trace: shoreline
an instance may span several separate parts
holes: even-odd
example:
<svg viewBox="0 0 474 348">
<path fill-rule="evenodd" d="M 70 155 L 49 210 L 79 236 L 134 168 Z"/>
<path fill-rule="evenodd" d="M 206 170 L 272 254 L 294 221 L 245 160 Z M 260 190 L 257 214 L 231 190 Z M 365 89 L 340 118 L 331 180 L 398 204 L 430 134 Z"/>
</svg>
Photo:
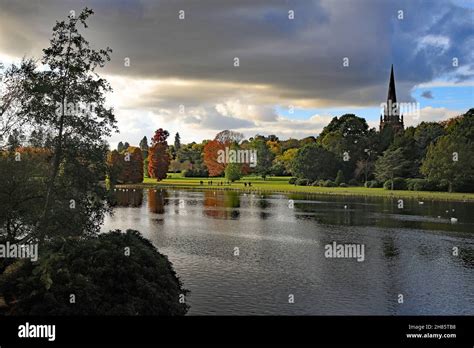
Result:
<svg viewBox="0 0 474 348">
<path fill-rule="evenodd" d="M 269 193 L 292 194 L 327 195 L 348 196 L 357 197 L 398 198 L 417 199 L 437 201 L 470 202 L 474 202 L 474 194 L 470 193 L 455 193 L 431 191 L 385 190 L 381 188 L 349 187 L 340 188 L 336 187 L 327 187 L 297 186 L 286 184 L 291 187 L 280 188 L 266 188 L 254 183 L 252 187 L 240 187 L 241 183 L 233 184 L 229 186 L 190 184 L 162 182 L 148 183 L 144 182 L 139 184 L 118 184 L 113 188 L 120 189 L 181 189 L 201 191 L 205 190 L 224 191 L 230 191 L 250 193 Z"/>
</svg>

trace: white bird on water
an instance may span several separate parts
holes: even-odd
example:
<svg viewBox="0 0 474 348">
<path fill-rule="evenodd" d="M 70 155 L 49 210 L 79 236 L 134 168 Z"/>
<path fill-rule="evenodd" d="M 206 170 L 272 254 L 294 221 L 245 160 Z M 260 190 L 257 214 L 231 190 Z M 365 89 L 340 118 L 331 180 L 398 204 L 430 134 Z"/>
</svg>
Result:
<svg viewBox="0 0 474 348">
<path fill-rule="evenodd" d="M 450 223 L 454 223 L 458 222 L 458 219 L 454 217 L 451 217 L 450 221 L 452 222 Z"/>
</svg>

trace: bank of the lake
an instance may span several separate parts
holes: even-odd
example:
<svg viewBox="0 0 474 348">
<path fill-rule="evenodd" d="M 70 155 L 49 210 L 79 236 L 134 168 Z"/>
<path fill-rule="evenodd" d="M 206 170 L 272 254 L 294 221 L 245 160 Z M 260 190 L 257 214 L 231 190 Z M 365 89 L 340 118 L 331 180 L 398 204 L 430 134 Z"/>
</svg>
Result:
<svg viewBox="0 0 474 348">
<path fill-rule="evenodd" d="M 396 197 L 426 200 L 474 202 L 474 193 L 417 191 L 399 190 L 392 191 L 381 188 L 349 187 L 333 187 L 299 186 L 293 185 L 288 183 L 289 177 L 270 177 L 265 180 L 259 177 L 249 176 L 233 183 L 228 184 L 224 178 L 185 178 L 178 174 L 169 174 L 167 179 L 157 182 L 156 179 L 145 178 L 142 184 L 133 184 L 117 185 L 117 188 L 165 188 L 188 189 L 211 190 L 226 190 L 247 192 L 252 191 L 272 193 L 302 193 L 352 196 Z M 245 184 L 250 182 L 251 186 Z"/>
</svg>

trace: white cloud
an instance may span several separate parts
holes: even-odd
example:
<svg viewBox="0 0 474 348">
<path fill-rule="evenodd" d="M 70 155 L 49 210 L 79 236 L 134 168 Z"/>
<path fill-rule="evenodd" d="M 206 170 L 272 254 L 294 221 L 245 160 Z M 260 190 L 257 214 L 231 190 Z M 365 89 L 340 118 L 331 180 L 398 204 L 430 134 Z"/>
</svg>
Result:
<svg viewBox="0 0 474 348">
<path fill-rule="evenodd" d="M 443 53 L 450 48 L 451 43 L 449 37 L 440 35 L 427 35 L 419 39 L 417 49 L 418 50 L 430 48 L 434 48 L 439 50 L 439 54 Z"/>
</svg>

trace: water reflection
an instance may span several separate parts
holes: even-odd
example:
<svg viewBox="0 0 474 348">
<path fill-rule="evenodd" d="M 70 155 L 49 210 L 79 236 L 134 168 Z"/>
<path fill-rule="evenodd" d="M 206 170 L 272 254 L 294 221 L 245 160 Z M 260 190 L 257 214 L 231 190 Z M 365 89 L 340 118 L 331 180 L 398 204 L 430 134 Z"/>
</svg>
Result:
<svg viewBox="0 0 474 348">
<path fill-rule="evenodd" d="M 143 200 L 143 189 L 115 189 L 110 197 L 110 205 L 117 207 L 141 207 Z"/>
<path fill-rule="evenodd" d="M 368 198 L 336 196 L 265 194 L 226 191 L 130 190 L 116 192 L 116 213 L 106 219 L 104 230 L 133 228 L 139 230 L 156 245 L 159 250 L 168 256 L 187 288 L 191 290 L 189 297 L 190 314 L 284 314 L 341 315 L 360 314 L 397 315 L 422 314 L 474 314 L 474 203 L 456 202 L 436 202 L 405 199 L 400 210 L 398 197 Z M 324 246 L 333 242 L 365 244 L 365 261 L 361 262 L 347 259 L 329 259 L 324 257 Z M 399 293 L 408 294 L 402 307 L 396 302 Z M 295 304 L 288 304 L 288 293 L 295 294 Z M 241 256 L 235 257 L 232 250 L 239 246 Z M 458 217 L 458 223 L 452 224 L 449 217 Z M 458 248 L 459 254 L 453 255 L 453 247 Z"/>
<path fill-rule="evenodd" d="M 150 212 L 158 214 L 163 214 L 165 211 L 165 199 L 167 195 L 167 191 L 150 189 L 147 193 L 148 199 L 148 207 Z"/>
<path fill-rule="evenodd" d="M 217 219 L 231 219 L 235 220 L 239 218 L 240 214 L 239 208 L 240 206 L 240 195 L 238 192 L 228 191 L 204 191 L 203 215 Z"/>
</svg>

